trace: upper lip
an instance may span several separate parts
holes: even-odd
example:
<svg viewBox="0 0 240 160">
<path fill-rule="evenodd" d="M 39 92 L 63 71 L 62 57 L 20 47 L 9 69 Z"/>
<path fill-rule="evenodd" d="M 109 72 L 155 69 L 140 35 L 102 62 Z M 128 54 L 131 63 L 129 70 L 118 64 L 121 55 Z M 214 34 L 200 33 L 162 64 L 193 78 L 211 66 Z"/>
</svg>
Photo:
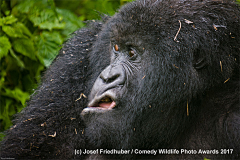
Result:
<svg viewBox="0 0 240 160">
<path fill-rule="evenodd" d="M 99 96 L 96 96 L 89 102 L 88 107 L 95 107 L 99 109 L 111 109 L 116 106 L 116 95 L 110 90 L 107 91 Z M 105 101 L 106 103 L 108 102 L 115 103 L 110 105 L 112 105 L 111 108 L 105 108 L 98 105 L 102 102 L 104 103 Z"/>
</svg>

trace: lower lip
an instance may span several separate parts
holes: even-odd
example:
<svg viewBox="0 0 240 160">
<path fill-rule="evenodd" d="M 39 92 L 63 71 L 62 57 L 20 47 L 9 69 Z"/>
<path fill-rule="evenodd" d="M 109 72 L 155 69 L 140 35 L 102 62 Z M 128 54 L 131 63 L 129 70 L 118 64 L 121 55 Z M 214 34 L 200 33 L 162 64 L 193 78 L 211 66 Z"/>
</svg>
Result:
<svg viewBox="0 0 240 160">
<path fill-rule="evenodd" d="M 95 108 L 99 109 L 108 110 L 114 108 L 116 106 L 116 102 L 112 101 L 111 103 L 108 102 L 104 103 L 104 102 L 99 104 L 99 106 L 95 107 L 90 106 L 89 108 Z"/>
</svg>

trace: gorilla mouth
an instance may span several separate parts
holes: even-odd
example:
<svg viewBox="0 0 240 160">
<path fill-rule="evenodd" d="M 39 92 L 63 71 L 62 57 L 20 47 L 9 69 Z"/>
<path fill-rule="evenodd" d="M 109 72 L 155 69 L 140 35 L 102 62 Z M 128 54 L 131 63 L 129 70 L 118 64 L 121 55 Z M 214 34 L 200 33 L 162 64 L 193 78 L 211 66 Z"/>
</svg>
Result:
<svg viewBox="0 0 240 160">
<path fill-rule="evenodd" d="M 100 101 L 96 101 L 95 104 L 94 102 L 92 106 L 89 106 L 89 108 L 91 108 L 104 109 L 102 110 L 106 109 L 108 110 L 114 108 L 116 106 L 116 102 L 112 100 L 112 98 L 108 96 L 105 97 L 104 96 L 101 100 L 100 98 Z"/>
<path fill-rule="evenodd" d="M 116 107 L 116 102 L 115 97 L 116 97 L 114 93 L 112 91 L 108 91 L 103 94 L 99 96 L 92 99 L 88 105 L 88 107 L 83 109 L 83 111 L 81 113 L 82 117 L 83 116 L 90 113 L 90 114 L 93 113 L 101 113 L 111 110 L 115 107 Z"/>
</svg>

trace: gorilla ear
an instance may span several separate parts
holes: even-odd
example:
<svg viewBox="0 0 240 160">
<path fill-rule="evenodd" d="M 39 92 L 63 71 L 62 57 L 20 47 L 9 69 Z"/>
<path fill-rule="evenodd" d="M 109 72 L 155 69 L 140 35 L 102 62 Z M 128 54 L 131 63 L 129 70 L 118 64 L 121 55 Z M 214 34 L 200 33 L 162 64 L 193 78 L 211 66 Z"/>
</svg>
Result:
<svg viewBox="0 0 240 160">
<path fill-rule="evenodd" d="M 200 49 L 196 49 L 193 54 L 193 67 L 198 70 L 204 68 L 206 66 L 207 66 L 208 63 L 207 62 L 206 56 L 203 52 L 202 53 Z"/>
</svg>

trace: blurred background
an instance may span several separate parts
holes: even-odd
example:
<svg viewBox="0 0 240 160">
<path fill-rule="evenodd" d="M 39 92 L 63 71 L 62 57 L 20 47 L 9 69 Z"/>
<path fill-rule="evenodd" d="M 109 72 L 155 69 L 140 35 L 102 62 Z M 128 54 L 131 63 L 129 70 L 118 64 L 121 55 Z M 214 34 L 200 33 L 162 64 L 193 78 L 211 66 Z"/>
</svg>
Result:
<svg viewBox="0 0 240 160">
<path fill-rule="evenodd" d="M 12 124 L 13 115 L 24 108 L 31 95 L 40 83 L 41 75 L 46 68 L 48 68 L 51 63 L 57 55 L 62 43 L 68 39 L 71 35 L 71 33 L 85 25 L 84 21 L 95 19 L 100 19 L 99 13 L 103 13 L 108 15 L 112 15 L 117 11 L 120 6 L 133 0 L 0 0 L 0 141 L 4 136 L 3 131 L 9 128 Z"/>
</svg>

